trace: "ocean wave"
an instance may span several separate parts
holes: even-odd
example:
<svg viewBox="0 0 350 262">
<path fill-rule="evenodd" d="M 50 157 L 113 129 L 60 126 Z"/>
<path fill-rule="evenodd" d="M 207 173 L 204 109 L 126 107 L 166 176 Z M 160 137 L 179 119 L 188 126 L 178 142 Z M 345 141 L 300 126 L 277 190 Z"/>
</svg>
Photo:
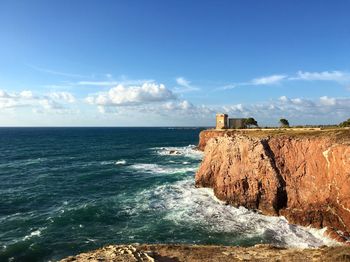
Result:
<svg viewBox="0 0 350 262">
<path fill-rule="evenodd" d="M 336 242 L 323 236 L 325 229 L 318 230 L 289 224 L 287 220 L 283 217 L 273 217 L 265 216 L 242 207 L 237 208 L 227 205 L 215 197 L 212 190 L 207 188 L 194 188 L 193 178 L 190 178 L 171 184 L 162 185 L 152 189 L 145 190 L 137 196 L 136 205 L 133 212 L 142 212 L 142 210 L 157 210 L 165 213 L 164 219 L 179 225 L 200 226 L 210 233 L 232 233 L 233 237 L 238 235 L 241 239 L 258 238 L 263 239 L 263 242 L 283 247 L 308 248 L 318 247 L 324 245 L 335 245 Z"/>
<path fill-rule="evenodd" d="M 160 155 L 165 156 L 163 155 L 170 156 L 183 156 L 188 157 L 194 159 L 198 159 L 198 160 L 202 159 L 204 153 L 198 150 L 197 150 L 195 145 L 187 145 L 189 146 L 181 147 L 161 147 L 153 148 L 159 156 Z"/>
<path fill-rule="evenodd" d="M 156 164 L 141 163 L 137 164 L 134 164 L 128 167 L 131 169 L 141 172 L 145 173 L 160 174 L 174 174 L 181 173 L 194 172 L 196 171 L 198 167 L 197 165 L 193 166 L 187 166 L 183 167 L 183 166 L 178 167 L 168 166 L 163 166 Z"/>
<path fill-rule="evenodd" d="M 103 165 L 111 165 L 115 163 L 115 161 L 111 160 L 107 161 L 101 161 L 100 164 Z M 90 162 L 89 164 L 91 164 Z"/>
<path fill-rule="evenodd" d="M 43 163 L 49 160 L 46 158 L 32 158 L 34 159 L 29 159 L 17 160 L 11 161 L 1 164 L 0 163 L 0 168 L 15 168 L 27 166 L 35 165 Z"/>
<path fill-rule="evenodd" d="M 126 160 L 120 159 L 122 160 L 116 160 L 118 161 L 113 160 L 103 161 L 100 162 L 101 165 L 124 165 L 126 164 Z"/>
<path fill-rule="evenodd" d="M 36 230 L 32 231 L 32 232 L 25 236 L 24 236 L 22 240 L 24 241 L 32 238 L 33 237 L 40 237 L 42 232 L 42 231 L 46 229 L 46 227 L 41 227 L 43 228 L 40 228 Z"/>
<path fill-rule="evenodd" d="M 115 164 L 116 165 L 125 165 L 126 164 L 126 160 L 121 159 L 121 160 L 116 161 Z"/>
</svg>

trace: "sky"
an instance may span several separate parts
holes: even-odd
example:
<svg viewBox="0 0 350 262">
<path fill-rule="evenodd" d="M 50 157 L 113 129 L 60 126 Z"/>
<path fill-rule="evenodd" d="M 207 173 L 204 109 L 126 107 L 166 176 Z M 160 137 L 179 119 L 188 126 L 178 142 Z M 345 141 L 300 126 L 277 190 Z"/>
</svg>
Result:
<svg viewBox="0 0 350 262">
<path fill-rule="evenodd" d="M 209 1 L 205 0 L 153 0 L 147 1 L 125 0 L 102 1 L 92 0 L 76 1 L 62 0 L 43 1 L 35 0 L 0 0 L 0 126 L 211 126 L 215 124 L 215 114 L 221 112 L 233 117 L 254 117 L 261 126 L 277 126 L 280 118 L 287 118 L 291 125 L 314 124 L 337 124 L 350 117 L 350 1 L 344 0 L 303 0 L 234 0 Z"/>
</svg>

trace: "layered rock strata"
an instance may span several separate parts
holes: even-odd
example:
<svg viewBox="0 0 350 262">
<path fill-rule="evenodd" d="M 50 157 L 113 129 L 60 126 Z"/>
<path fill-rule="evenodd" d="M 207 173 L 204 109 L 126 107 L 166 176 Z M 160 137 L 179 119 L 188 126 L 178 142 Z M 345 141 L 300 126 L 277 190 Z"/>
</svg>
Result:
<svg viewBox="0 0 350 262">
<path fill-rule="evenodd" d="M 350 230 L 350 130 L 298 132 L 297 131 L 273 132 L 266 131 L 254 132 L 225 132 L 212 130 L 201 132 L 199 147 L 204 149 L 204 158 L 196 175 L 196 186 L 213 188 L 216 196 L 229 204 L 258 210 L 267 215 L 283 215 L 292 223 L 320 228 L 328 227 L 328 234 L 341 241 L 346 240 Z"/>
</svg>

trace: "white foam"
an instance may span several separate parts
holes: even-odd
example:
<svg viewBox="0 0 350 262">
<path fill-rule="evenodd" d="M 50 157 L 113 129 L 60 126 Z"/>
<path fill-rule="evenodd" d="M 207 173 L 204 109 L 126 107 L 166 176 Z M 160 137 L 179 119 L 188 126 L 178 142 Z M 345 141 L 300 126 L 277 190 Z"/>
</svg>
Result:
<svg viewBox="0 0 350 262">
<path fill-rule="evenodd" d="M 125 165 L 126 164 L 126 160 L 121 159 L 121 160 L 116 161 L 115 164 L 116 165 Z"/>
<path fill-rule="evenodd" d="M 203 188 L 195 188 L 193 182 L 193 178 L 187 178 L 187 179 L 171 184 L 162 185 L 142 192 L 137 196 L 136 205 L 130 212 L 137 213 L 143 210 L 158 210 L 166 213 L 165 219 L 180 225 L 194 225 L 202 227 L 207 231 L 214 233 L 231 233 L 235 235 L 239 234 L 243 238 L 248 238 L 259 237 L 263 239 L 267 239 L 272 244 L 285 247 L 307 248 L 318 247 L 324 245 L 335 245 L 336 242 L 325 237 L 323 235 L 325 229 L 318 230 L 289 224 L 287 220 L 283 217 L 271 217 L 262 215 L 246 209 L 242 207 L 237 208 L 227 205 L 216 198 L 211 189 Z"/>
<path fill-rule="evenodd" d="M 32 238 L 33 237 L 39 237 L 41 234 L 43 229 L 46 229 L 44 228 L 40 228 L 36 230 L 31 232 L 31 233 L 23 237 L 23 240 L 27 240 Z"/>
<path fill-rule="evenodd" d="M 121 159 L 121 160 L 114 161 L 114 160 L 105 161 L 101 161 L 100 164 L 103 165 L 124 165 L 126 164 L 126 160 Z"/>
<path fill-rule="evenodd" d="M 202 159 L 204 153 L 198 150 L 197 150 L 195 145 L 187 145 L 189 146 L 181 147 L 161 147 L 153 148 L 156 152 L 156 153 L 160 155 L 179 156 L 183 156 L 188 157 L 194 159 L 198 159 L 198 160 Z"/>
<path fill-rule="evenodd" d="M 114 161 L 112 160 L 108 160 L 110 161 L 101 161 L 100 164 L 103 165 L 110 165 L 114 164 Z"/>
<path fill-rule="evenodd" d="M 91 243 L 91 242 L 95 243 L 97 240 L 98 239 L 86 238 L 88 239 L 84 242 L 87 243 Z"/>
<path fill-rule="evenodd" d="M 134 164 L 130 166 L 129 167 L 129 168 L 146 173 L 159 174 L 174 174 L 178 173 L 195 172 L 198 168 L 196 164 L 196 166 L 176 167 L 167 166 L 163 166 L 156 164 L 140 163 L 138 164 Z"/>
</svg>

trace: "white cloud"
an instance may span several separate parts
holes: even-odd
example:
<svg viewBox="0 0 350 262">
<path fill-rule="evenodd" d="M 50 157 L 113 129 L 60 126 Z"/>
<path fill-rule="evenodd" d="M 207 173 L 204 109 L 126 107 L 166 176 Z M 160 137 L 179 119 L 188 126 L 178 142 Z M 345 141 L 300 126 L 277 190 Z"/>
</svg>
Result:
<svg viewBox="0 0 350 262">
<path fill-rule="evenodd" d="M 234 117 L 252 116 L 258 120 L 263 120 L 268 123 L 275 119 L 278 119 L 282 117 L 290 118 L 294 124 L 303 124 L 310 123 L 308 124 L 337 123 L 344 119 L 350 118 L 350 97 L 337 98 L 333 97 L 323 96 L 318 99 L 307 99 L 298 97 L 294 98 L 289 98 L 285 96 L 282 96 L 278 99 L 267 102 L 245 105 L 242 106 L 241 104 L 222 107 L 227 111 L 224 111 Z M 218 111 L 223 111 L 219 106 Z M 239 108 L 243 110 L 236 110 Z"/>
<path fill-rule="evenodd" d="M 245 109 L 245 107 L 241 104 L 234 104 L 236 105 L 224 106 L 223 105 L 223 110 L 226 112 L 237 112 L 244 113 Z"/>
<path fill-rule="evenodd" d="M 0 90 L 0 109 L 6 109 L 11 108 L 22 107 L 30 105 L 32 99 L 33 101 L 34 97 L 31 91 L 25 90 L 18 93 L 9 93 L 3 90 Z"/>
<path fill-rule="evenodd" d="M 33 98 L 33 95 L 31 91 L 25 90 L 23 92 L 22 90 L 19 94 L 19 97 L 27 99 L 29 99 Z"/>
<path fill-rule="evenodd" d="M 175 79 L 177 80 L 176 81 L 178 85 L 185 87 L 190 88 L 190 82 L 184 78 L 183 77 L 179 77 Z"/>
<path fill-rule="evenodd" d="M 253 85 L 271 85 L 280 83 L 283 80 L 287 78 L 287 76 L 285 75 L 270 75 L 272 76 L 267 76 L 259 78 L 257 78 L 253 79 L 250 83 Z"/>
<path fill-rule="evenodd" d="M 140 86 L 127 86 L 119 85 L 115 87 L 110 89 L 108 92 L 99 94 L 94 96 L 90 96 L 86 98 L 86 101 L 91 104 L 95 104 L 101 106 L 123 106 L 138 105 L 145 104 L 153 102 L 162 102 L 175 99 L 176 97 L 171 90 L 167 89 L 163 84 L 149 83 L 145 83 Z"/>
<path fill-rule="evenodd" d="M 183 122 L 188 123 L 193 126 L 199 123 L 203 123 L 208 119 L 210 120 L 215 118 L 216 110 L 209 106 L 201 105 L 197 106 L 186 100 L 176 101 L 169 102 L 159 105 L 152 105 L 152 109 L 147 109 L 153 113 L 153 114 L 160 115 L 169 119 L 173 119 L 173 121 L 182 123 Z"/>
<path fill-rule="evenodd" d="M 20 104 L 14 100 L 13 99 L 9 99 L 3 100 L 5 99 L 0 99 L 0 109 L 4 109 L 13 108 L 20 106 Z"/>
<path fill-rule="evenodd" d="M 328 106 L 332 106 L 336 105 L 337 101 L 337 99 L 335 98 L 331 98 L 327 96 L 322 96 L 321 98 L 320 96 L 320 101 L 321 105 Z"/>
<path fill-rule="evenodd" d="M 8 93 L 3 90 L 0 90 L 0 98 L 8 98 L 9 97 Z"/>
<path fill-rule="evenodd" d="M 22 108 L 26 107 L 28 108 L 32 108 L 32 112 L 43 112 L 48 110 L 52 112 L 58 112 L 58 109 L 61 113 L 66 109 L 65 105 L 68 103 L 73 103 L 76 101 L 74 97 L 71 93 L 65 92 L 54 92 L 47 95 L 35 96 L 33 95 L 32 91 L 28 90 L 24 90 L 20 92 L 14 93 L 9 93 L 3 90 L 0 90 L 0 109 L 9 109 L 13 110 L 17 108 Z"/>
<path fill-rule="evenodd" d="M 253 117 L 263 124 L 278 125 L 278 119 L 284 117 L 290 120 L 291 124 L 318 124 L 334 122 L 335 123 L 340 122 L 340 120 L 349 118 L 350 110 L 350 98 L 340 98 L 323 96 L 317 99 L 310 99 L 299 97 L 292 97 L 282 96 L 278 99 L 252 104 L 214 105 L 194 105 L 190 101 L 175 99 L 174 95 L 162 85 L 152 84 L 133 87 L 118 86 L 109 90 L 108 92 L 87 97 L 86 102 L 97 106 L 100 113 L 109 113 L 113 115 L 124 116 L 132 115 L 140 117 L 142 116 L 152 119 L 157 119 L 160 117 L 169 121 L 172 119 L 174 123 L 191 123 L 194 125 L 206 123 L 214 125 L 216 112 L 223 112 L 227 113 L 232 117 Z"/>
<path fill-rule="evenodd" d="M 282 102 L 285 103 L 289 101 L 288 97 L 284 96 L 282 96 L 278 99 Z"/>
<path fill-rule="evenodd" d="M 252 86 L 269 85 L 273 85 L 288 81 L 296 81 L 294 80 L 303 81 L 331 81 L 336 82 L 340 84 L 344 84 L 348 85 L 350 82 L 350 73 L 347 72 L 334 70 L 334 71 L 310 72 L 299 71 L 294 75 L 277 74 L 258 78 L 256 78 L 246 82 L 235 83 L 227 85 L 217 89 L 218 90 L 226 90 L 244 86 Z"/>
<path fill-rule="evenodd" d="M 170 110 L 168 111 L 181 110 L 189 110 L 194 108 L 194 105 L 188 101 L 186 100 L 182 100 L 184 101 L 170 102 L 166 103 L 162 105 L 163 109 Z"/>
<path fill-rule="evenodd" d="M 295 77 L 291 77 L 290 80 L 297 80 L 316 81 L 328 81 L 343 82 L 350 81 L 350 74 L 342 71 L 333 71 L 313 72 L 308 72 L 298 71 L 296 76 Z"/>
<path fill-rule="evenodd" d="M 40 102 L 39 103 L 43 108 L 48 110 L 53 109 L 63 109 L 63 106 L 55 101 L 54 100 L 46 99 L 42 99 L 38 101 Z"/>
<path fill-rule="evenodd" d="M 190 81 L 189 81 L 183 77 L 178 77 L 177 79 L 176 77 L 176 82 L 179 87 L 175 88 L 174 91 L 175 92 L 177 93 L 181 93 L 195 91 L 201 90 L 199 88 L 192 85 Z"/>
<path fill-rule="evenodd" d="M 234 83 L 232 84 L 226 85 L 222 87 L 218 88 L 218 90 L 226 90 L 233 89 L 238 87 L 247 86 L 254 86 L 275 85 L 280 83 L 288 78 L 288 75 L 276 74 L 274 75 L 267 76 L 256 78 L 255 78 L 247 82 Z"/>
<path fill-rule="evenodd" d="M 99 113 L 103 114 L 106 113 L 106 108 L 102 106 L 98 106 L 97 108 L 98 108 Z"/>
<path fill-rule="evenodd" d="M 139 105 L 134 105 L 118 107 L 98 106 L 98 111 L 103 114 L 105 113 L 116 117 L 120 117 L 133 116 L 133 118 L 143 118 L 151 123 L 152 121 L 154 125 L 164 125 L 165 122 L 169 125 L 197 125 L 201 122 L 201 125 L 206 125 L 203 123 L 210 121 L 215 118 L 216 111 L 212 108 L 204 105 L 197 106 L 186 100 L 176 100 L 172 101 L 156 103 L 150 103 Z M 158 119 L 159 123 L 156 119 Z"/>
<path fill-rule="evenodd" d="M 300 98 L 293 98 L 295 99 L 291 99 L 292 103 L 297 104 L 295 105 L 302 104 L 303 104 L 304 101 Z"/>
<path fill-rule="evenodd" d="M 28 90 L 24 90 L 18 93 L 7 93 L 6 91 L 2 90 L 0 90 L 0 98 L 4 98 L 19 99 L 21 98 L 26 99 L 32 99 L 33 97 L 33 96 L 32 92 Z"/>
<path fill-rule="evenodd" d="M 77 100 L 75 98 L 71 93 L 67 92 L 53 92 L 49 94 L 49 97 L 55 100 L 61 100 L 69 103 L 73 103 Z"/>
</svg>

